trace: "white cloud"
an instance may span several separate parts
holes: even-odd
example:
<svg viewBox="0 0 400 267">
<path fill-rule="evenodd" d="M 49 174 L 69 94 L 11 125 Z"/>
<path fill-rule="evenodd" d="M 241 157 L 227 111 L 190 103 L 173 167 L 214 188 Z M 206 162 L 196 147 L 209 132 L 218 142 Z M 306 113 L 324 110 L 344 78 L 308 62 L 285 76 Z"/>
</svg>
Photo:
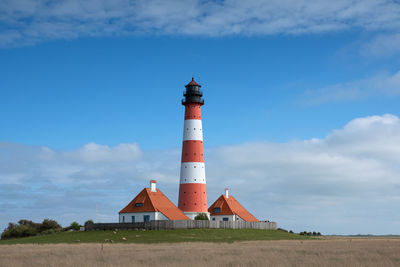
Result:
<svg viewBox="0 0 400 267">
<path fill-rule="evenodd" d="M 376 75 L 372 77 L 360 80 L 335 84 L 320 88 L 321 89 L 314 89 L 306 90 L 303 96 L 302 102 L 306 104 L 319 104 L 327 102 L 345 101 L 358 100 L 373 97 L 381 97 L 396 96 L 400 95 L 400 71 L 393 74 L 384 74 Z"/>
<path fill-rule="evenodd" d="M 84 1 L 72 0 L 55 1 L 33 0 L 17 1 L 7 0 L 0 3 L 0 22 L 6 25 L 7 31 L 0 33 L 0 41 L 3 46 L 13 44 L 30 43 L 47 40 L 76 38 L 80 36 L 99 36 L 141 34 L 192 35 L 205 36 L 238 35 L 267 35 L 280 33 L 289 34 L 319 33 L 324 32 L 338 31 L 356 28 L 368 30 L 378 30 L 397 31 L 400 26 L 400 5 L 394 1 L 376 0 L 352 1 L 330 1 L 326 0 L 312 1 L 274 0 L 270 1 L 256 0 L 243 1 L 239 0 L 213 1 L 190 0 L 184 1 L 136 0 L 138 1 L 118 0 L 111 1 L 97 0 Z"/>
<path fill-rule="evenodd" d="M 75 159 L 79 161 L 90 162 L 92 163 L 97 162 L 111 162 L 132 161 L 136 160 L 142 156 L 142 152 L 137 144 L 120 144 L 114 148 L 110 148 L 109 146 L 94 144 L 96 143 L 90 143 L 85 145 L 77 151 L 64 153 L 64 156 L 67 158 Z"/>
<path fill-rule="evenodd" d="M 399 53 L 400 51 L 400 33 L 392 33 L 388 34 L 382 34 L 377 36 L 367 43 L 363 44 L 360 51 L 362 55 L 369 57 L 389 57 Z"/>
<path fill-rule="evenodd" d="M 277 220 L 280 226 L 298 231 L 315 230 L 330 233 L 354 234 L 359 233 L 399 233 L 400 214 L 394 212 L 400 204 L 400 119 L 396 116 L 388 114 L 381 116 L 371 116 L 352 120 L 341 129 L 333 130 L 326 138 L 282 143 L 256 142 L 206 149 L 208 199 L 209 205 L 220 195 L 226 186 L 230 187 L 230 192 L 246 207 L 259 218 Z M 92 143 L 71 152 L 56 152 L 48 148 L 0 143 L 0 225 L 4 227 L 10 221 L 25 218 L 40 220 L 46 217 L 52 217 L 66 224 L 76 220 L 82 221 L 96 217 L 96 203 L 98 207 L 97 217 L 105 221 L 116 221 L 118 211 L 146 185 L 150 179 L 157 179 L 159 187 L 173 202 L 177 201 L 180 159 L 180 150 L 162 151 L 141 151 L 136 144 L 122 144 L 113 148 Z"/>
</svg>

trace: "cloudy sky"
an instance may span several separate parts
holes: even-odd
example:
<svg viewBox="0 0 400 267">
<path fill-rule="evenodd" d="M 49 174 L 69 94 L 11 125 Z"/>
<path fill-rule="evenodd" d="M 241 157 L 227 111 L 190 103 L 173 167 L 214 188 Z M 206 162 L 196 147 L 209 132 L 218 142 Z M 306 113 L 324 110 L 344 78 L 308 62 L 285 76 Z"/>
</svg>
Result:
<svg viewBox="0 0 400 267">
<path fill-rule="evenodd" d="M 159 187 L 173 202 L 177 201 L 183 120 L 182 91 L 193 75 L 202 85 L 205 99 L 203 114 L 208 200 L 210 205 L 228 187 L 233 195 L 259 219 L 277 221 L 280 227 L 297 231 L 319 231 L 326 234 L 400 234 L 400 113 L 400 2 L 395 0 L 333 1 L 237 1 L 173 1 L 95 0 L 85 1 L 3 0 L 0 4 L 0 227 L 23 218 L 40 221 L 44 218 L 55 219 L 64 225 L 89 219 L 106 222 L 116 221 L 118 212 L 152 179 L 156 179 Z"/>
</svg>

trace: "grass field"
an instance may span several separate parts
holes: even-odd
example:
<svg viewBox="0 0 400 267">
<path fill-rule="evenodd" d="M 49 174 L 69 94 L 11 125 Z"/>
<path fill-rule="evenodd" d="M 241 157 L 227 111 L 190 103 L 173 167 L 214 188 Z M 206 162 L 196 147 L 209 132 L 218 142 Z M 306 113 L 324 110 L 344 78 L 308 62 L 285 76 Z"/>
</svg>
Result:
<svg viewBox="0 0 400 267">
<path fill-rule="evenodd" d="M 89 243 L 79 244 L 28 244 L 6 245 L 0 246 L 0 266 L 19 267 L 24 266 L 210 266 L 305 266 L 309 267 L 318 266 L 379 266 L 400 266 L 400 238 L 331 238 L 329 239 L 290 240 L 250 241 L 227 243 L 211 243 L 199 242 L 144 244 L 110 244 Z"/>
<path fill-rule="evenodd" d="M 78 243 L 77 239 L 81 243 L 102 243 L 106 240 L 111 240 L 116 243 L 161 243 L 192 242 L 196 241 L 205 242 L 228 242 L 258 240 L 277 240 L 300 239 L 310 239 L 310 237 L 302 236 L 295 234 L 290 234 L 286 232 L 278 230 L 231 229 L 186 229 L 184 230 L 136 231 L 132 230 L 120 231 L 98 231 L 76 232 L 64 232 L 53 234 L 5 240 L 0 240 L 0 245 L 11 244 L 23 244 L 34 243 L 38 244 L 55 243 Z"/>
</svg>

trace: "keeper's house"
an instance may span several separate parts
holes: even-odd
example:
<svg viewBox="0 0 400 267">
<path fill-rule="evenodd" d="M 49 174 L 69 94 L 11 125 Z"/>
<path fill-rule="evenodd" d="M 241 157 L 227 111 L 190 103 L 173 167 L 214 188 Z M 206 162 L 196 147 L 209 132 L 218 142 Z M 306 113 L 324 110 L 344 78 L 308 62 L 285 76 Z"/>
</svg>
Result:
<svg viewBox="0 0 400 267">
<path fill-rule="evenodd" d="M 151 179 L 150 184 L 150 188 L 145 188 L 124 208 L 119 212 L 119 222 L 121 223 L 144 222 L 148 222 L 154 220 L 189 220 L 189 218 L 168 199 L 160 190 L 156 188 L 156 181 Z"/>
<path fill-rule="evenodd" d="M 229 195 L 227 187 L 225 190 L 225 195 L 221 195 L 210 207 L 208 211 L 210 214 L 211 221 L 236 221 L 255 222 L 260 221 L 256 218 L 241 205 L 234 197 Z"/>
</svg>

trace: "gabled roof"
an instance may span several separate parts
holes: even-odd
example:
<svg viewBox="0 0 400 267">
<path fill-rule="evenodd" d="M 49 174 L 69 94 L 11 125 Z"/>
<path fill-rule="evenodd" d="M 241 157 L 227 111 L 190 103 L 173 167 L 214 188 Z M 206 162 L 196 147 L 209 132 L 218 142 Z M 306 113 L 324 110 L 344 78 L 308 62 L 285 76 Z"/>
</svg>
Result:
<svg viewBox="0 0 400 267">
<path fill-rule="evenodd" d="M 125 213 L 148 212 L 156 212 L 156 211 L 160 212 L 170 220 L 189 220 L 189 218 L 179 209 L 158 189 L 153 193 L 149 188 L 144 188 L 126 207 L 122 209 L 119 213 Z M 136 206 L 135 203 L 143 203 L 143 206 Z"/>
<path fill-rule="evenodd" d="M 209 207 L 208 212 L 212 215 L 236 215 L 243 219 L 245 221 L 249 222 L 253 222 L 260 221 L 256 218 L 249 212 L 231 195 L 230 194 L 228 198 L 224 195 L 222 195 Z M 215 214 L 214 209 L 215 208 L 220 208 L 220 212 Z"/>
</svg>

